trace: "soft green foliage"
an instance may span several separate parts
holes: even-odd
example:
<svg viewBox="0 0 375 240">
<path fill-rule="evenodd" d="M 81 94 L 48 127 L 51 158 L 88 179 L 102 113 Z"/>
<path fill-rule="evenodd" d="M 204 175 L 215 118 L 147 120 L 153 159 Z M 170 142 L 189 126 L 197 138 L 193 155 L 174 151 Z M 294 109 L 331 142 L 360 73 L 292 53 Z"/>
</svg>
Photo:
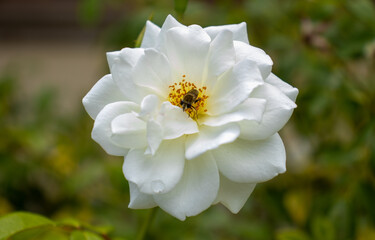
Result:
<svg viewBox="0 0 375 240">
<path fill-rule="evenodd" d="M 101 240 L 104 239 L 95 234 L 88 231 L 74 231 L 70 236 L 70 240 Z"/>
<path fill-rule="evenodd" d="M 106 228 L 94 227 L 84 223 L 82 225 L 79 221 L 70 219 L 54 222 L 40 215 L 23 212 L 16 212 L 3 216 L 0 220 L 0 239 L 3 240 L 7 239 L 12 240 L 48 240 L 52 239 L 57 240 L 104 240 L 108 239 Z"/>
<path fill-rule="evenodd" d="M 86 25 L 93 25 L 98 23 L 101 17 L 102 13 L 102 7 L 103 1 L 99 0 L 81 0 L 80 3 L 78 14 L 79 17 L 81 22 Z"/>
<path fill-rule="evenodd" d="M 138 36 L 135 42 L 135 46 L 136 48 L 141 47 L 141 45 L 145 32 L 146 28 L 146 24 L 145 24 Z M 149 21 L 152 21 L 152 14 L 150 14 L 150 16 L 148 18 Z"/>
<path fill-rule="evenodd" d="M 8 215 L 1 218 L 0 219 L 0 227 L 1 225 L 0 234 L 0 239 L 5 239 L 20 232 L 20 231 L 29 230 L 34 229 L 32 230 L 44 229 L 49 227 L 53 225 L 53 222 L 49 220 L 44 217 L 33 214 L 21 212 L 17 213 L 13 213 Z"/>
<path fill-rule="evenodd" d="M 242 22 L 247 21 L 250 42 L 266 51 L 274 61 L 273 72 L 300 90 L 294 115 L 281 134 L 287 147 L 288 172 L 268 182 L 258 185 L 245 206 L 236 216 L 220 206 L 213 207 L 200 215 L 181 222 L 161 211 L 157 212 L 146 239 L 253 239 L 257 240 L 270 239 L 288 240 L 353 239 L 360 240 L 375 239 L 375 106 L 375 2 L 368 0 L 326 0 L 318 1 L 270 0 L 233 1 L 220 0 L 216 1 L 190 1 L 185 13 L 183 23 L 188 24 L 197 23 L 204 26 Z M 128 187 L 122 173 L 122 158 L 110 157 L 89 137 L 93 122 L 84 111 L 72 116 L 60 115 L 55 112 L 54 93 L 44 92 L 32 99 L 24 99 L 17 95 L 17 72 L 10 74 L 1 72 L 0 81 L 0 216 L 15 211 L 37 212 L 54 220 L 53 227 L 45 226 L 38 230 L 29 230 L 22 234 L 42 234 L 45 239 L 64 239 L 74 232 L 74 237 L 120 239 L 135 239 L 138 231 L 148 215 L 148 210 L 133 210 L 126 208 L 129 201 Z M 174 11 L 173 1 L 133 1 L 132 10 L 124 13 L 124 18 L 102 34 L 108 45 L 108 51 L 127 46 L 132 47 L 148 16 L 153 12 L 153 21 L 160 25 L 168 14 Z M 63 225 L 72 226 L 68 232 L 55 230 Z M 121 2 L 113 0 L 101 7 Z"/>
<path fill-rule="evenodd" d="M 285 229 L 287 230 L 280 231 L 278 234 L 276 239 L 279 240 L 309 240 L 310 238 L 303 232 L 297 229 Z M 325 238 L 320 238 L 323 239 L 327 239 Z"/>
<path fill-rule="evenodd" d="M 174 7 L 176 12 L 180 18 L 182 18 L 186 10 L 188 4 L 188 0 L 174 0 Z"/>
</svg>

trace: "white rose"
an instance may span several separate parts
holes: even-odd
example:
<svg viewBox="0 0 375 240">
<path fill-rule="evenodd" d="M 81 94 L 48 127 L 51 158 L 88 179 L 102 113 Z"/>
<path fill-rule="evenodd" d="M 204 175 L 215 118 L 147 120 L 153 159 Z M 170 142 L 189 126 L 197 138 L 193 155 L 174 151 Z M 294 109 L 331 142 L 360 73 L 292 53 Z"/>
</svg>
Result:
<svg viewBox="0 0 375 240">
<path fill-rule="evenodd" d="M 249 44 L 247 36 L 246 23 L 202 28 L 197 25 L 185 26 L 176 21 L 172 16 L 168 16 L 161 28 L 148 21 L 141 48 L 127 48 L 107 54 L 111 73 L 100 79 L 84 98 L 83 103 L 87 112 L 95 120 L 92 137 L 108 154 L 125 157 L 123 172 L 130 185 L 130 208 L 139 209 L 158 206 L 182 221 L 188 216 L 197 215 L 212 205 L 220 202 L 232 212 L 237 213 L 243 206 L 257 183 L 266 181 L 285 171 L 285 150 L 281 139 L 277 132 L 286 124 L 296 106 L 295 101 L 298 91 L 271 73 L 272 61 L 264 51 Z M 195 89 L 199 92 L 192 95 L 191 89 Z"/>
</svg>

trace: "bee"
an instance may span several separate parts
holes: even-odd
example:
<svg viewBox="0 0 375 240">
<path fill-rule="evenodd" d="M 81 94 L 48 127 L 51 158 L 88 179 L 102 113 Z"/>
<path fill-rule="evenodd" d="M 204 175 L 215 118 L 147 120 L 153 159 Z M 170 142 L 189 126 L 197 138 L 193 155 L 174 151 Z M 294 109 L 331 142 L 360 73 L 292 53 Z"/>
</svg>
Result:
<svg viewBox="0 0 375 240">
<path fill-rule="evenodd" d="M 191 105 L 201 100 L 201 98 L 198 98 L 199 91 L 196 89 L 191 89 L 185 94 L 183 98 L 180 102 L 180 104 L 182 107 L 183 111 L 190 108 L 194 109 L 196 116 L 196 110 L 194 106 Z"/>
</svg>

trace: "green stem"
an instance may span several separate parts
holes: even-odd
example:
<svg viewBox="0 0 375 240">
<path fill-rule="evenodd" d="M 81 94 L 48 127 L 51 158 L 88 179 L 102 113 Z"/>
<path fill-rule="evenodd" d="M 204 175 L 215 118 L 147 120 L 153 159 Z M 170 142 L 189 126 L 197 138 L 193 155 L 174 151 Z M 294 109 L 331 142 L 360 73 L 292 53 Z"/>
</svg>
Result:
<svg viewBox="0 0 375 240">
<path fill-rule="evenodd" d="M 154 208 L 150 209 L 147 216 L 146 217 L 145 221 L 144 221 L 138 234 L 136 239 L 139 240 L 144 240 L 148 232 L 157 209 L 155 206 Z"/>
</svg>

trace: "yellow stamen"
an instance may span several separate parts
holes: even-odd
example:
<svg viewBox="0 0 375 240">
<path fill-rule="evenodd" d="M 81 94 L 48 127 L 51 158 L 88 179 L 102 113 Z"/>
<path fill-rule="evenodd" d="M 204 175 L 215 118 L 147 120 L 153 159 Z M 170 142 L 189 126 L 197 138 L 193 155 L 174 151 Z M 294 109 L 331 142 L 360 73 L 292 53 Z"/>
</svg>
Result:
<svg viewBox="0 0 375 240">
<path fill-rule="evenodd" d="M 186 108 L 185 111 L 192 119 L 196 120 L 198 117 L 198 115 L 207 112 L 206 105 L 207 105 L 206 101 L 208 97 L 206 93 L 207 88 L 204 86 L 200 88 L 197 88 L 195 84 L 186 80 L 186 75 L 182 75 L 182 79 L 181 81 L 177 83 L 177 82 L 170 86 L 169 85 L 170 92 L 168 96 L 168 100 L 174 105 L 182 108 L 181 101 L 188 92 L 193 89 L 198 89 L 199 93 L 196 99 L 196 103 L 195 101 L 191 103 L 192 108 Z"/>
</svg>

